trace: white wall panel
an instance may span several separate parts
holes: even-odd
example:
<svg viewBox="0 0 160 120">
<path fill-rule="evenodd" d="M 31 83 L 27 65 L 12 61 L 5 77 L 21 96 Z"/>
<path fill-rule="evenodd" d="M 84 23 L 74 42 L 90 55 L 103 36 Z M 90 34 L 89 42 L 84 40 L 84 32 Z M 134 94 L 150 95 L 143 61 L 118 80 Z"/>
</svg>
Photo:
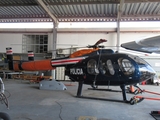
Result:
<svg viewBox="0 0 160 120">
<path fill-rule="evenodd" d="M 103 39 L 109 39 L 109 37 L 111 36 L 106 33 L 58 33 L 57 40 L 57 46 L 58 48 L 65 47 L 69 47 L 73 46 L 74 47 L 79 46 L 81 47 L 85 46 L 84 47 L 88 45 L 92 45 L 100 39 L 102 38 Z"/>
<path fill-rule="evenodd" d="M 106 34 L 108 33 L 99 33 L 93 32 L 95 33 L 89 32 L 81 32 L 79 33 L 58 33 L 57 38 L 57 48 L 68 48 L 72 46 L 75 47 L 84 47 L 88 45 L 92 45 L 98 40 L 102 38 L 103 39 L 107 39 L 107 43 L 103 43 L 103 45 L 108 46 L 116 46 L 117 40 L 117 33 L 113 32 Z M 1 33 L 0 36 L 0 52 L 5 52 L 7 46 L 8 47 L 12 47 L 14 52 L 17 53 L 21 53 L 22 51 L 22 37 L 23 33 Z M 153 36 L 158 35 L 160 35 L 160 32 L 139 32 L 141 33 L 135 32 L 122 32 L 120 35 L 120 44 L 123 43 L 140 39 L 141 38 Z M 52 33 L 48 33 L 48 40 L 49 38 L 48 45 L 48 49 L 49 51 L 53 49 L 53 35 Z M 32 34 L 31 32 L 30 34 Z"/>
<path fill-rule="evenodd" d="M 6 33 L 8 34 L 3 33 L 1 34 L 0 35 L 0 52 L 6 52 L 6 47 L 12 47 L 13 51 L 16 53 L 21 53 L 22 51 L 22 34 L 16 34 Z"/>
</svg>

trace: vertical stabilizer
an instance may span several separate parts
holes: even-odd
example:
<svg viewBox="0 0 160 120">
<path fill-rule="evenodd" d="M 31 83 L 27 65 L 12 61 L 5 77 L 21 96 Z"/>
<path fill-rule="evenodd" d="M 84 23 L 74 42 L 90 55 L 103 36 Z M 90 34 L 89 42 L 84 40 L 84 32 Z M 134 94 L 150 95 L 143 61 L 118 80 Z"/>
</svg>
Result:
<svg viewBox="0 0 160 120">
<path fill-rule="evenodd" d="M 8 64 L 9 70 L 13 70 L 13 54 L 12 49 L 13 48 L 9 47 L 7 49 L 6 47 L 6 52 Z"/>
<path fill-rule="evenodd" d="M 28 51 L 28 60 L 30 61 L 34 61 L 34 55 L 33 51 Z"/>
</svg>

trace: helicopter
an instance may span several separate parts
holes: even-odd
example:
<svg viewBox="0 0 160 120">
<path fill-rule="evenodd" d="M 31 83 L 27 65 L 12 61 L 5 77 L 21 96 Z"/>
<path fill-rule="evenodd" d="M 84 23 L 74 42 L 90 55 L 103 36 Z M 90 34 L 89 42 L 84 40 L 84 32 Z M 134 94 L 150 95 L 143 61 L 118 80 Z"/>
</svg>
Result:
<svg viewBox="0 0 160 120">
<path fill-rule="evenodd" d="M 104 42 L 108 41 L 104 39 L 100 39 L 93 45 L 89 45 L 87 49 L 78 50 L 67 57 L 54 59 L 38 60 L 27 61 L 18 63 L 13 63 L 12 52 L 12 48 L 6 48 L 6 52 L 10 71 L 11 70 L 17 71 L 21 70 L 30 71 L 52 70 L 57 67 L 61 67 L 61 66 L 65 67 L 65 74 L 69 77 L 71 81 L 78 82 L 77 97 L 81 97 L 85 98 L 82 94 L 82 90 L 83 84 L 91 85 L 94 89 L 97 86 L 120 86 L 120 87 L 122 91 L 123 102 L 128 102 L 126 95 L 126 91 L 125 87 L 128 85 L 134 85 L 141 82 L 145 81 L 151 78 L 155 75 L 156 72 L 154 70 L 146 61 L 139 57 L 134 55 L 123 53 L 114 52 L 112 49 L 104 49 L 104 46 L 98 45 Z"/>
</svg>

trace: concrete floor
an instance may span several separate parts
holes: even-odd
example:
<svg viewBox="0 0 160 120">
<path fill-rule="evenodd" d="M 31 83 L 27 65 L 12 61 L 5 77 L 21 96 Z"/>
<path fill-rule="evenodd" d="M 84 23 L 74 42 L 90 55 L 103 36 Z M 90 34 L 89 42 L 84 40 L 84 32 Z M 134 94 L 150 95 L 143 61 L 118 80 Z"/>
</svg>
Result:
<svg viewBox="0 0 160 120">
<path fill-rule="evenodd" d="M 89 116 L 96 117 L 96 120 L 154 120 L 154 118 L 149 114 L 151 111 L 155 111 L 160 110 L 160 101 L 146 100 L 142 101 L 142 102 L 135 105 L 126 104 L 126 103 L 97 100 L 85 99 L 74 97 L 76 96 L 78 84 L 76 82 L 72 83 L 71 82 L 72 86 L 67 86 L 67 90 L 63 91 L 58 91 L 42 90 L 38 90 L 39 84 L 31 84 L 27 81 L 14 80 L 8 79 L 10 80 L 4 80 L 6 90 L 12 95 L 8 98 L 9 102 L 9 111 L 4 104 L 1 104 L 0 111 L 3 112 L 7 112 L 13 120 L 79 120 L 80 116 Z M 87 96 L 91 96 L 107 98 L 112 98 L 122 100 L 121 92 L 112 93 L 114 92 L 96 91 L 88 90 L 88 85 L 83 86 L 83 95 Z M 140 87 L 147 90 L 155 91 L 160 93 L 160 86 L 148 85 L 141 85 Z M 134 95 L 127 94 L 129 99 Z M 119 87 L 110 87 L 113 89 L 119 89 Z M 148 96 L 148 93 L 144 93 L 145 96 Z M 85 120 L 95 120 L 93 119 L 82 119 Z M 65 83 L 66 85 L 71 84 L 69 83 Z M 7 92 L 4 93 L 8 96 Z M 155 94 L 154 97 L 158 97 Z"/>
</svg>

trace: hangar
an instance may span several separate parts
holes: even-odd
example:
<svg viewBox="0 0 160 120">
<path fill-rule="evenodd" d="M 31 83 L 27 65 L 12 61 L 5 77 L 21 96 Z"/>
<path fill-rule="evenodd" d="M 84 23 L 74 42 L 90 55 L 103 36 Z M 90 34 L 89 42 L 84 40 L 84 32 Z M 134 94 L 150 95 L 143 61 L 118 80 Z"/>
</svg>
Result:
<svg viewBox="0 0 160 120">
<path fill-rule="evenodd" d="M 79 0 L 11 0 L 1 0 L 0 3 L 0 27 L 1 48 L 0 48 L 1 58 L 5 57 L 6 47 L 11 47 L 13 50 L 14 60 L 27 60 L 27 51 L 33 51 L 36 59 L 38 60 L 56 57 L 64 57 L 76 51 L 78 47 L 94 44 L 98 39 L 107 39 L 107 42 L 103 44 L 108 48 L 119 51 L 121 51 L 120 44 L 146 37 L 159 35 L 160 29 L 159 23 L 160 17 L 160 5 L 159 0 Z M 159 108 L 157 105 L 159 101 L 144 101 L 136 106 L 132 106 L 122 103 L 94 100 L 79 99 L 75 97 L 77 89 L 77 83 L 72 83 L 68 77 L 64 73 L 64 67 L 56 68 L 56 71 L 44 71 L 45 76 L 51 76 L 58 80 L 66 80 L 61 82 L 67 82 L 67 90 L 65 91 L 58 91 L 38 90 L 38 84 L 29 84 L 28 80 L 7 79 L 2 80 L 4 81 L 7 93 L 5 94 L 11 95 L 8 99 L 10 103 L 9 111 L 6 109 L 5 105 L 1 105 L 1 111 L 8 113 L 13 120 L 23 120 L 28 119 L 35 120 L 39 119 L 46 120 L 81 120 L 86 119 L 105 120 L 112 119 L 110 120 L 146 119 L 150 120 L 155 119 L 148 114 L 153 110 L 157 111 Z M 92 91 L 87 91 L 88 86 L 84 86 L 85 95 L 103 96 L 111 98 L 121 98 L 121 94 L 117 93 L 108 93 L 99 91 L 95 93 Z M 157 73 L 159 72 L 159 59 L 158 55 L 154 56 L 147 54 L 147 58 L 145 53 L 135 53 L 149 61 L 150 61 Z M 146 89 L 150 89 L 159 92 L 158 86 L 141 86 Z M 134 27 L 134 22 L 140 25 L 146 23 L 144 27 Z M 6 64 L 2 64 L 2 71 L 6 70 Z M 10 24 L 14 24 L 18 25 L 16 27 L 12 28 Z M 39 27 L 32 28 L 33 24 Z M 21 26 L 27 23 L 27 26 L 23 27 Z M 63 48 L 70 48 L 69 50 Z M 68 85 L 69 80 L 70 85 Z"/>
</svg>

